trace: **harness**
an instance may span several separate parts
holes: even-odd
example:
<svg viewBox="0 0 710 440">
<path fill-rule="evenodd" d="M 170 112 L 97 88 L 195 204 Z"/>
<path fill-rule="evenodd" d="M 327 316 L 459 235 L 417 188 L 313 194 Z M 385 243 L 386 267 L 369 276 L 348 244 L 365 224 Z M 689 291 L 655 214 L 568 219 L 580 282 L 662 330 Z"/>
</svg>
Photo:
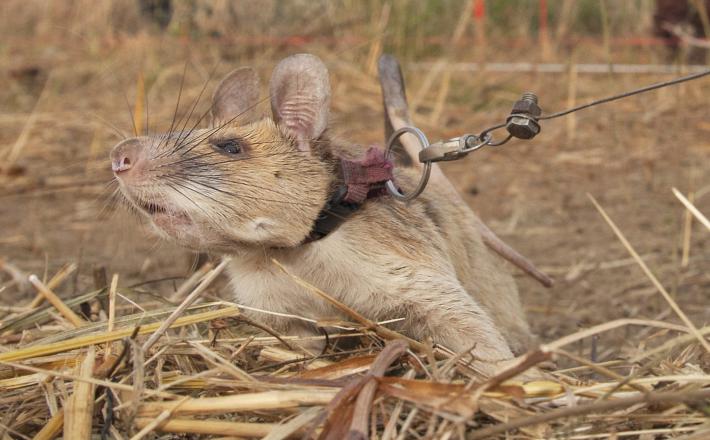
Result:
<svg viewBox="0 0 710 440">
<path fill-rule="evenodd" d="M 385 183 L 393 179 L 393 163 L 386 158 L 384 152 L 376 147 L 370 147 L 365 154 L 364 158 L 360 160 L 352 160 L 341 158 L 339 164 L 339 168 L 342 179 L 327 202 L 319 213 L 309 234 L 303 243 L 308 243 L 322 239 L 335 230 L 353 214 L 360 209 L 366 200 L 380 197 L 388 194 Z"/>
</svg>

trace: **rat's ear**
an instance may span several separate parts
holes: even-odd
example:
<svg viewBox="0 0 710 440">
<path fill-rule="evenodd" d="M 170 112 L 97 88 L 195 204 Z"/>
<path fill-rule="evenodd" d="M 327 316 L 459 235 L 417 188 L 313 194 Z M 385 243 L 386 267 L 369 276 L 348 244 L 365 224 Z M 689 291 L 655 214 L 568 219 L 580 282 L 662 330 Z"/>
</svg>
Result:
<svg viewBox="0 0 710 440">
<path fill-rule="evenodd" d="M 217 88 L 213 96 L 212 106 L 211 110 L 213 123 L 215 125 L 229 121 L 236 120 L 243 124 L 251 122 L 258 118 L 257 106 L 259 97 L 259 79 L 255 70 L 249 67 L 245 67 L 234 70 L 223 79 Z"/>
<path fill-rule="evenodd" d="M 326 67 L 318 57 L 308 54 L 298 54 L 287 57 L 278 64 L 272 75 L 269 87 L 273 117 L 279 123 L 296 139 L 299 149 L 307 152 L 310 148 L 310 141 L 318 138 L 323 132 L 327 125 L 330 97 L 330 88 L 328 72 Z"/>
</svg>

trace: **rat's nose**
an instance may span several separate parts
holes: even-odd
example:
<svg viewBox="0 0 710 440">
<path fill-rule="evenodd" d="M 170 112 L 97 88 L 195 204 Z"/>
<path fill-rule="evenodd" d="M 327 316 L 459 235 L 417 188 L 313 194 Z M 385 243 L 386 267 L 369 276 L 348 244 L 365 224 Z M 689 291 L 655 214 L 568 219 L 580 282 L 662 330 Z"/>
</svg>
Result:
<svg viewBox="0 0 710 440">
<path fill-rule="evenodd" d="M 140 143 L 137 139 L 128 139 L 115 146 L 111 152 L 110 155 L 112 170 L 116 175 L 125 173 L 135 168 L 139 161 L 142 153 L 142 149 Z"/>
</svg>

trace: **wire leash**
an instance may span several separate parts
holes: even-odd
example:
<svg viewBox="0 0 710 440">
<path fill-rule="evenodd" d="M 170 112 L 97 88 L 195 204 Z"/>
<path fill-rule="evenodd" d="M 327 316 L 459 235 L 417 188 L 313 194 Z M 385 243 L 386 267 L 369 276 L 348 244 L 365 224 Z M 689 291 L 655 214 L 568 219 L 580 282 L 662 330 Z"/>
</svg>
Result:
<svg viewBox="0 0 710 440">
<path fill-rule="evenodd" d="M 417 187 L 411 192 L 406 194 L 401 192 L 391 179 L 386 182 L 387 191 L 396 199 L 403 202 L 411 201 L 420 195 L 426 187 L 431 173 L 431 163 L 436 162 L 458 160 L 466 156 L 470 153 L 486 147 L 497 147 L 505 144 L 513 138 L 528 140 L 534 138 L 541 130 L 540 121 L 556 119 L 588 108 L 666 87 L 701 78 L 710 75 L 710 70 L 705 70 L 670 80 L 653 84 L 629 91 L 599 99 L 550 114 L 542 114 L 542 110 L 538 105 L 538 97 L 533 93 L 527 92 L 522 95 L 521 99 L 515 102 L 512 109 L 505 122 L 488 127 L 477 135 L 469 134 L 430 144 L 424 133 L 419 128 L 407 126 L 396 131 L 391 135 L 386 144 L 385 157 L 389 159 L 393 148 L 398 139 L 406 133 L 414 135 L 419 143 L 421 148 L 418 159 L 425 165 Z M 492 133 L 503 128 L 507 130 L 507 135 L 499 140 L 495 140 Z"/>
</svg>

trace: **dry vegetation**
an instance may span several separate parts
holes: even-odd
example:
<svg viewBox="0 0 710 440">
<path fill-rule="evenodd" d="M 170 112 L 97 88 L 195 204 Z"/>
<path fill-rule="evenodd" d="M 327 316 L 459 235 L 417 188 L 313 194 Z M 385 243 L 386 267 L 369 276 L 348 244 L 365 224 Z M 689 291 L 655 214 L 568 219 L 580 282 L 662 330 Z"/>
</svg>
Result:
<svg viewBox="0 0 710 440">
<path fill-rule="evenodd" d="M 73 1 L 5 0 L 0 21 L 0 345 L 0 439 L 104 436 L 108 438 L 285 438 L 291 436 L 402 438 L 669 438 L 710 438 L 710 235 L 671 191 L 675 188 L 706 216 L 710 211 L 710 170 L 707 111 L 707 79 L 633 98 L 545 124 L 539 138 L 475 154 L 444 168 L 467 200 L 498 233 L 557 279 L 550 291 L 519 275 L 518 279 L 529 319 L 544 345 L 496 377 L 482 383 L 469 368 L 467 355 L 454 356 L 423 341 L 403 342 L 386 327 L 351 312 L 350 323 L 327 323 L 331 342 L 344 335 L 361 335 L 358 349 L 313 356 L 299 347 L 299 338 L 274 334 L 239 315 L 240 306 L 230 302 L 218 256 L 195 271 L 194 255 L 155 241 L 140 224 L 112 204 L 108 149 L 131 131 L 158 131 L 170 125 L 180 84 L 185 79 L 178 116 L 196 122 L 216 79 L 238 65 L 253 64 L 266 79 L 275 62 L 291 51 L 314 51 L 328 63 L 334 79 L 334 126 L 357 143 L 382 142 L 382 114 L 374 61 L 383 48 L 402 57 L 416 121 L 432 140 L 477 131 L 502 119 L 522 90 L 537 90 L 544 109 L 553 110 L 663 79 L 668 75 L 585 75 L 572 70 L 555 74 L 463 72 L 448 70 L 449 62 L 486 61 L 664 63 L 667 55 L 659 48 L 626 46 L 624 38 L 647 35 L 652 1 L 551 1 L 550 46 L 538 46 L 534 1 L 491 1 L 485 48 L 471 43 L 482 35 L 470 21 L 469 2 L 395 1 L 181 2 L 165 32 L 140 16 L 133 1 Z M 531 381 L 511 376 L 536 364 L 546 379 Z M 189 296 L 200 299 L 187 309 L 178 305 Z M 333 300 L 312 285 L 314 295 Z"/>
</svg>

